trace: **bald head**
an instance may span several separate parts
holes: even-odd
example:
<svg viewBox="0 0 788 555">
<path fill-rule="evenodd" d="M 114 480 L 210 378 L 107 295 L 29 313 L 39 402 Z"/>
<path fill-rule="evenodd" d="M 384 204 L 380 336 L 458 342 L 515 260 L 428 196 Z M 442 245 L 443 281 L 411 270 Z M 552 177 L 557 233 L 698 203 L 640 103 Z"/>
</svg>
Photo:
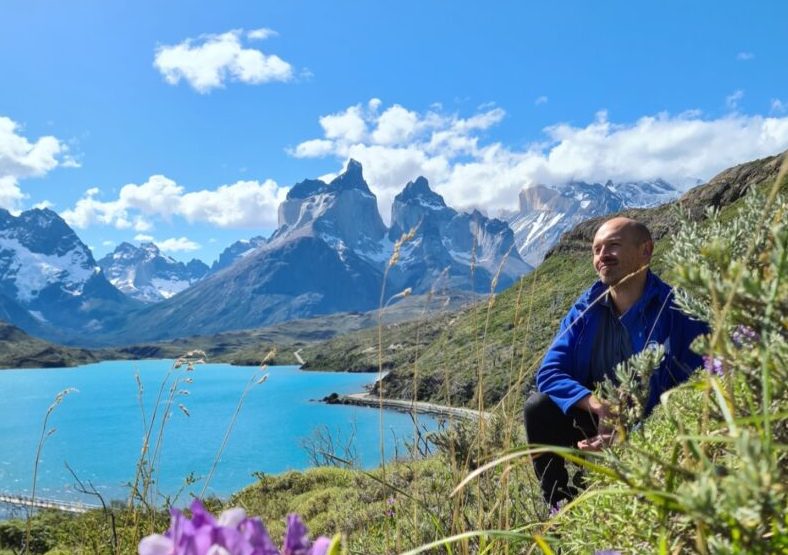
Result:
<svg viewBox="0 0 788 555">
<path fill-rule="evenodd" d="M 598 229 L 595 235 L 592 247 L 594 256 L 594 266 L 602 282 L 608 285 L 615 284 L 624 277 L 648 265 L 653 251 L 653 242 L 648 228 L 641 223 L 629 218 L 617 217 L 604 222 Z"/>
<path fill-rule="evenodd" d="M 623 237 L 632 241 L 637 245 L 641 245 L 648 241 L 652 241 L 652 237 L 648 228 L 642 223 L 630 218 L 622 217 L 615 217 L 603 223 L 597 230 L 595 237 L 601 234 L 605 234 L 611 232 L 616 232 L 622 235 Z"/>
</svg>

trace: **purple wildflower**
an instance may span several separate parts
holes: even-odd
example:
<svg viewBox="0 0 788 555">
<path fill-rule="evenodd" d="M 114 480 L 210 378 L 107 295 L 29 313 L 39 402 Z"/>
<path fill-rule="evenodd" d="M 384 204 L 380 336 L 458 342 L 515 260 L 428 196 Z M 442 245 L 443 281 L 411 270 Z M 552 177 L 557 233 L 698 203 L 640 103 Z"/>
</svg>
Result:
<svg viewBox="0 0 788 555">
<path fill-rule="evenodd" d="M 386 499 L 386 503 L 388 507 L 386 511 L 385 512 L 386 516 L 391 517 L 395 516 L 395 508 L 394 506 L 396 502 L 396 500 L 394 497 L 390 497 Z"/>
<path fill-rule="evenodd" d="M 310 544 L 306 527 L 297 515 L 291 513 L 287 518 L 287 526 L 284 539 L 283 555 L 307 555 Z"/>
<path fill-rule="evenodd" d="M 217 520 L 206 510 L 200 501 L 195 499 L 191 506 L 192 518 L 188 519 L 177 509 L 171 510 L 171 527 L 164 535 L 154 534 L 143 539 L 140 543 L 138 550 L 139 555 L 212 555 L 216 554 L 231 555 L 326 555 L 331 542 L 328 538 L 320 537 L 313 543 L 309 542 L 306 527 L 297 515 L 288 515 L 283 551 L 279 551 L 270 538 L 260 518 L 248 518 L 244 510 L 239 508 L 230 509 L 223 512 Z"/>
<path fill-rule="evenodd" d="M 599 551 L 595 551 L 594 555 L 621 555 L 621 552 L 617 550 L 603 550 Z"/>
<path fill-rule="evenodd" d="M 751 347 L 760 341 L 760 335 L 755 330 L 748 326 L 744 325 L 738 325 L 731 334 L 731 340 L 737 348 L 747 348 Z"/>
<path fill-rule="evenodd" d="M 725 370 L 723 360 L 717 357 L 705 355 L 703 356 L 704 368 L 708 373 L 722 378 Z"/>
<path fill-rule="evenodd" d="M 567 499 L 563 499 L 559 501 L 552 504 L 549 509 L 549 517 L 553 517 L 559 514 L 560 512 L 567 503 Z"/>
</svg>

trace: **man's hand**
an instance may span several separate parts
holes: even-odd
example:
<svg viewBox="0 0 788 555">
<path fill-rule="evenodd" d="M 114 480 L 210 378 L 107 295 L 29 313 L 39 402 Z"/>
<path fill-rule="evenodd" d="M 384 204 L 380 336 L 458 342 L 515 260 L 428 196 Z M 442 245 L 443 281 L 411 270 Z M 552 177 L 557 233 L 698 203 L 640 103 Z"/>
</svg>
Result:
<svg viewBox="0 0 788 555">
<path fill-rule="evenodd" d="M 582 440 L 577 443 L 577 447 L 582 450 L 593 451 L 598 451 L 612 443 L 615 436 L 615 431 L 608 425 L 606 421 L 611 416 L 608 404 L 598 399 L 593 395 L 588 395 L 576 403 L 576 408 L 593 413 L 598 417 L 598 435 Z"/>
</svg>

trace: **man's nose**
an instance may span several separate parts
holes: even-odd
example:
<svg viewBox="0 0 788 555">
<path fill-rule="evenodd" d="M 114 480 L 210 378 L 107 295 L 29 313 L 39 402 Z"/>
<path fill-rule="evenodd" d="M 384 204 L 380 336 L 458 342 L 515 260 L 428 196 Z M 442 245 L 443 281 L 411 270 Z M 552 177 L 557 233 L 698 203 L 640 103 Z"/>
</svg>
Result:
<svg viewBox="0 0 788 555">
<path fill-rule="evenodd" d="M 599 252 L 599 257 L 605 259 L 610 258 L 613 254 L 611 249 L 605 246 L 602 246 Z"/>
</svg>

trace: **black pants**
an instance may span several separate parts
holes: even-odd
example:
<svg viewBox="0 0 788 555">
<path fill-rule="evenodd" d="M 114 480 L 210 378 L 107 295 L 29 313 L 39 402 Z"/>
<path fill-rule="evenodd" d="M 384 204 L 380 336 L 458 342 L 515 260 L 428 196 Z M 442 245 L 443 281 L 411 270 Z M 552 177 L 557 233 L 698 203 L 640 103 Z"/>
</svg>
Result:
<svg viewBox="0 0 788 555">
<path fill-rule="evenodd" d="M 533 444 L 569 447 L 575 447 L 578 441 L 597 435 L 597 418 L 589 412 L 573 408 L 566 414 L 544 393 L 534 393 L 526 400 L 524 409 L 525 425 L 528 442 Z M 562 500 L 575 498 L 582 485 L 576 477 L 570 487 L 565 460 L 557 454 L 541 453 L 533 459 L 534 469 L 539 480 L 545 501 L 551 506 Z"/>
</svg>

